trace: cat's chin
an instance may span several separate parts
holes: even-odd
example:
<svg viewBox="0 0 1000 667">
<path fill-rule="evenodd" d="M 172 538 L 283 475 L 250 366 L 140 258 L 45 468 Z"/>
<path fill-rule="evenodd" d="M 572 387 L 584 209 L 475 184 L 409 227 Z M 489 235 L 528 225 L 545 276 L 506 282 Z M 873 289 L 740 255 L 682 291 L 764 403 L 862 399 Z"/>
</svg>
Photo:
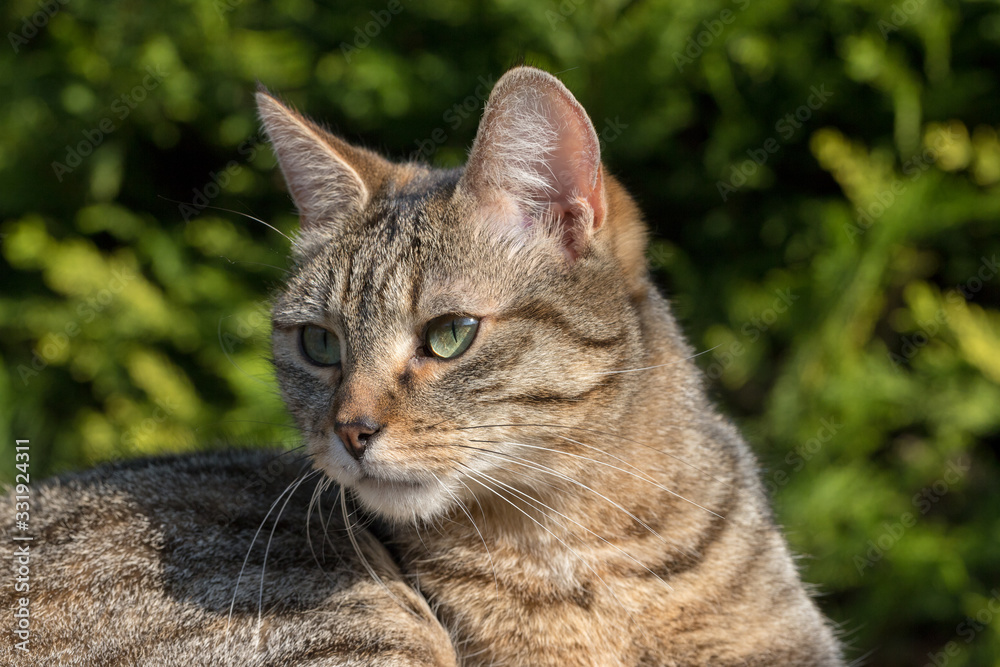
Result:
<svg viewBox="0 0 1000 667">
<path fill-rule="evenodd" d="M 430 485 L 418 482 L 387 481 L 368 477 L 363 477 L 348 484 L 354 496 L 365 509 L 392 521 L 411 522 L 418 520 L 427 520 L 444 511 L 448 504 L 448 496 L 443 494 L 439 485 Z"/>
<path fill-rule="evenodd" d="M 347 455 L 343 445 L 335 447 L 318 447 L 313 455 L 314 465 L 339 485 L 347 489 L 365 510 L 391 521 L 406 522 L 429 520 L 447 511 L 453 498 L 438 479 L 409 478 L 405 473 L 380 471 L 370 465 L 363 466 Z"/>
</svg>

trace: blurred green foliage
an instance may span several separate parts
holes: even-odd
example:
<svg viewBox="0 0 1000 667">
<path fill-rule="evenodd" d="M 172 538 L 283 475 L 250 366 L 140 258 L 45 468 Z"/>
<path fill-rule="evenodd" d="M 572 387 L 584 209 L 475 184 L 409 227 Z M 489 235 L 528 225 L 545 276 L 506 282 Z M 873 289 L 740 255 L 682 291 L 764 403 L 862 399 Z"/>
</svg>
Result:
<svg viewBox="0 0 1000 667">
<path fill-rule="evenodd" d="M 224 442 L 295 442 L 267 361 L 267 295 L 285 273 L 288 242 L 249 215 L 289 232 L 296 222 L 270 152 L 260 141 L 251 95 L 258 80 L 350 139 L 399 157 L 415 156 L 448 166 L 462 163 L 490 83 L 519 57 L 558 74 L 590 111 L 604 144 L 605 162 L 638 198 L 655 232 L 650 261 L 696 346 L 715 393 L 760 453 L 762 474 L 808 580 L 817 583 L 825 612 L 842 624 L 854 658 L 871 652 L 870 665 L 1000 665 L 1000 427 L 1000 82 L 1000 10 L 994 2 L 846 0 L 804 2 L 744 0 L 546 0 L 340 2 L 232 0 L 169 0 L 138 5 L 117 0 L 7 0 L 0 11 L 8 41 L 0 51 L 0 263 L 0 405 L 0 477 L 13 477 L 13 439 L 32 439 L 32 475 L 49 474 L 110 458 Z"/>
</svg>

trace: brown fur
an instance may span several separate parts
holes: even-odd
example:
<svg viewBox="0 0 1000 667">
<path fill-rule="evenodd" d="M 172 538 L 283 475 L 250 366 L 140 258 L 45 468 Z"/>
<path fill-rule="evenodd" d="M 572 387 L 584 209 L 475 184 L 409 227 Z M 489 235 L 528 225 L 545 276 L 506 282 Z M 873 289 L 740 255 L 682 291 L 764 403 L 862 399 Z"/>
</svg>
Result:
<svg viewBox="0 0 1000 667">
<path fill-rule="evenodd" d="M 12 582 L 1 590 L 9 629 L 19 597 L 28 597 L 31 622 L 27 653 L 17 650 L 10 632 L 0 644 L 0 665 L 307 665 L 352 666 L 369 665 L 444 666 L 456 664 L 448 639 L 421 596 L 404 582 L 387 552 L 366 530 L 354 527 L 362 555 L 353 551 L 338 511 L 324 520 L 314 511 L 306 529 L 314 482 L 303 483 L 279 512 L 267 513 L 283 491 L 302 477 L 303 463 L 287 454 L 245 451 L 133 461 L 34 485 L 31 490 L 30 543 L 11 539 L 26 533 L 8 527 L 0 537 L 0 559 L 9 566 L 18 547 L 29 544 L 29 591 L 16 593 Z M 370 576 L 361 559 L 366 559 L 387 586 L 382 586 Z M 327 498 L 322 508 L 329 514 L 336 501 Z M 276 514 L 281 516 L 271 537 Z"/>
<path fill-rule="evenodd" d="M 516 68 L 502 78 L 492 93 L 466 171 L 436 171 L 419 164 L 388 165 L 340 152 L 322 129 L 309 125 L 318 142 L 293 157 L 353 183 L 349 202 L 330 201 L 332 224 L 310 224 L 302 230 L 300 266 L 274 308 L 274 356 L 285 399 L 302 428 L 316 465 L 352 492 L 363 508 L 385 521 L 384 533 L 400 562 L 451 632 L 464 664 L 563 665 L 840 665 L 839 649 L 829 626 L 807 594 L 772 518 L 746 444 L 705 399 L 701 377 L 665 301 L 650 282 L 643 255 L 645 231 L 630 197 L 600 163 L 596 134 L 581 107 L 557 79 L 532 68 Z M 429 357 L 420 349 L 424 323 L 449 312 L 480 317 L 480 329 L 469 351 L 452 361 Z M 258 94 L 262 115 L 294 194 L 302 177 L 282 148 L 305 120 L 265 93 Z M 296 338 L 305 324 L 325 327 L 341 341 L 343 360 L 337 367 L 315 367 L 304 359 Z M 337 424 L 359 418 L 379 426 L 359 462 L 350 457 L 337 434 Z"/>
<path fill-rule="evenodd" d="M 629 195 L 601 164 L 596 133 L 581 106 L 556 78 L 532 68 L 516 68 L 497 81 L 466 169 L 444 171 L 413 163 L 395 164 L 343 142 L 262 91 L 258 95 L 260 112 L 303 220 L 294 251 L 298 267 L 274 303 L 272 348 L 281 389 L 317 469 L 306 482 L 287 457 L 236 452 L 140 461 L 46 482 L 33 489 L 30 604 L 33 634 L 29 657 L 0 642 L 0 664 L 451 665 L 470 665 L 839 665 L 842 660 L 832 630 L 806 592 L 768 508 L 751 453 L 736 431 L 707 401 L 691 351 L 645 269 L 645 227 Z M 474 342 L 450 361 L 430 355 L 423 337 L 428 321 L 451 314 L 480 318 Z M 299 339 L 305 326 L 326 328 L 341 350 L 339 365 L 310 363 Z M 356 539 L 337 515 L 310 513 L 309 491 L 338 483 Z M 365 427 L 367 448 L 349 453 L 340 435 Z M 9 559 L 17 545 L 12 525 L 0 537 L 0 556 Z M 2 596 L 9 610 L 21 595 L 8 586 Z"/>
</svg>

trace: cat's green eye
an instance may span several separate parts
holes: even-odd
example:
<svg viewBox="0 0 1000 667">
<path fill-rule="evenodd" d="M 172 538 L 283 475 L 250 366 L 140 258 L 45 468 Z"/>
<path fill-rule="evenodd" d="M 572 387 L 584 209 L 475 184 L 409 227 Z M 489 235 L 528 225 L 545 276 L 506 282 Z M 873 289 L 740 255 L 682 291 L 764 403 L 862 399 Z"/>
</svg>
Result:
<svg viewBox="0 0 1000 667">
<path fill-rule="evenodd" d="M 477 318 L 457 315 L 444 315 L 430 321 L 427 326 L 425 336 L 425 345 L 427 350 L 435 356 L 444 359 L 451 359 L 460 355 L 470 346 L 474 339 L 480 322 Z"/>
<path fill-rule="evenodd" d="M 301 331 L 301 347 L 304 355 L 313 363 L 323 366 L 331 366 L 339 363 L 341 359 L 340 343 L 336 335 L 326 329 L 313 325 L 305 325 Z"/>
</svg>

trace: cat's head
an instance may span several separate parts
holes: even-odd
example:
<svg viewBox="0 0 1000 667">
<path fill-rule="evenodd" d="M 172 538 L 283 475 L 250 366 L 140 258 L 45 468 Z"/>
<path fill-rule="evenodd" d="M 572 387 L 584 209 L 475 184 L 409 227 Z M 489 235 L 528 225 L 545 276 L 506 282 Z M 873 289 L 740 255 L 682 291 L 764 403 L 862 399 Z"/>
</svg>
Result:
<svg viewBox="0 0 1000 667">
<path fill-rule="evenodd" d="M 558 451 L 574 434 L 565 427 L 606 426 L 622 419 L 635 388 L 634 375 L 610 372 L 641 364 L 642 349 L 638 309 L 649 287 L 644 256 L 644 228 L 629 198 L 601 166 L 599 139 L 584 109 L 555 77 L 534 68 L 520 67 L 505 73 L 492 91 L 465 169 L 439 170 L 415 163 L 394 163 L 340 140 L 262 90 L 257 96 L 260 113 L 300 215 L 301 227 L 295 246 L 296 268 L 273 310 L 273 356 L 285 400 L 301 429 L 316 466 L 351 491 L 366 508 L 392 519 L 430 518 L 472 495 L 488 499 L 487 485 L 553 486 L 549 468 L 568 464 Z"/>
</svg>

